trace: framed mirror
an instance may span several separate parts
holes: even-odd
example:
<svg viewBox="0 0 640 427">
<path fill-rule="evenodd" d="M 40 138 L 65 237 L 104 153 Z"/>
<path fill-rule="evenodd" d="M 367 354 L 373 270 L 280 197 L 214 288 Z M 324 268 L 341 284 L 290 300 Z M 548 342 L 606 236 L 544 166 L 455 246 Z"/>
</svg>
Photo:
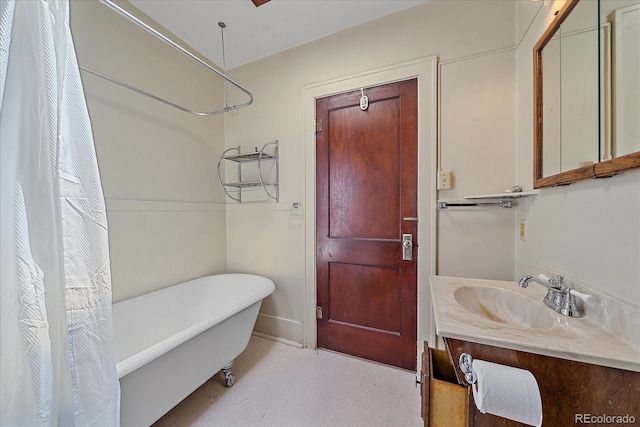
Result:
<svg viewBox="0 0 640 427">
<path fill-rule="evenodd" d="M 608 0 L 603 2 L 586 0 L 567 0 L 534 48 L 534 188 L 567 184 L 584 179 L 614 175 L 622 171 L 640 166 L 640 49 L 640 0 Z"/>
<path fill-rule="evenodd" d="M 607 25 L 611 27 L 611 38 L 612 42 L 611 57 L 611 115 L 606 117 L 611 120 L 611 158 L 602 158 L 600 163 L 595 165 L 595 177 L 608 176 L 629 169 L 640 167 L 640 0 L 607 0 L 599 2 L 599 18 L 602 26 Z"/>
</svg>

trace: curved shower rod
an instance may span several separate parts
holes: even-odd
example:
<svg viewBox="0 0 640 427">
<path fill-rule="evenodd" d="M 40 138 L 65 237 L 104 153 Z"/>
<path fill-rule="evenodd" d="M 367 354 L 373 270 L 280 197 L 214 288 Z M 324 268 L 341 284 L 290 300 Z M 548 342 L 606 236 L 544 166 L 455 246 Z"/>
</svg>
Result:
<svg viewBox="0 0 640 427">
<path fill-rule="evenodd" d="M 200 116 L 211 116 L 239 109 L 253 104 L 253 95 L 246 89 L 221 72 L 214 68 L 174 42 L 152 27 L 114 3 L 112 0 L 100 0 L 100 2 L 151 33 L 163 41 L 209 70 L 213 72 L 243 92 L 249 97 L 249 101 L 239 105 L 227 106 L 225 100 L 225 107 L 216 111 L 206 112 L 188 109 L 165 99 L 126 83 L 84 66 L 80 65 L 81 69 L 94 75 L 138 93 L 149 97 L 153 99 L 166 104 L 184 112 Z"/>
</svg>

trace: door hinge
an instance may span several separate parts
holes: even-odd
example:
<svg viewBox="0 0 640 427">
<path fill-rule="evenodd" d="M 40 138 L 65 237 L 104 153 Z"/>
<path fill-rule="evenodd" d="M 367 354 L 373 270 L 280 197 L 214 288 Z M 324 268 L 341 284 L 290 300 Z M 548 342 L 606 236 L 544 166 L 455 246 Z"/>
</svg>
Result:
<svg viewBox="0 0 640 427">
<path fill-rule="evenodd" d="M 316 132 L 322 132 L 323 128 L 323 120 L 321 119 L 316 119 L 315 122 L 315 126 Z"/>
<path fill-rule="evenodd" d="M 323 318 L 322 307 L 317 306 L 316 308 L 315 306 L 316 314 L 316 319 L 321 319 Z"/>
</svg>

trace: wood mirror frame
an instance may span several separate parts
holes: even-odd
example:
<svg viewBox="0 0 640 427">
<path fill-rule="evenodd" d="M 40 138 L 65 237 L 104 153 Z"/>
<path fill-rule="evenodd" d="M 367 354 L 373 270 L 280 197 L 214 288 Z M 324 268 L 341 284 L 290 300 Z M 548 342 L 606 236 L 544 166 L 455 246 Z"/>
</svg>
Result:
<svg viewBox="0 0 640 427">
<path fill-rule="evenodd" d="M 610 177 L 623 171 L 640 167 L 640 152 L 636 152 L 606 160 L 597 163 L 545 177 L 543 173 L 543 123 L 542 84 L 543 80 L 542 65 L 542 51 L 580 0 L 568 0 L 545 31 L 534 47 L 533 69 L 534 107 L 534 151 L 533 156 L 534 188 L 564 185 L 586 179 Z"/>
</svg>

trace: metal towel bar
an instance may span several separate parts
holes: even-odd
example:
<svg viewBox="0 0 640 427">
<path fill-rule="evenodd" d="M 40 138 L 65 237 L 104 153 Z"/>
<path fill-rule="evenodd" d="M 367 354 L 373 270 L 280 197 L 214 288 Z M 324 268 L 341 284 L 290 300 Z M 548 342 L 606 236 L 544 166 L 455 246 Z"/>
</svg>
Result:
<svg viewBox="0 0 640 427">
<path fill-rule="evenodd" d="M 211 116 L 239 109 L 253 104 L 253 95 L 246 89 L 221 72 L 200 59 L 165 36 L 161 33 L 152 27 L 114 3 L 110 0 L 99 0 L 104 4 L 134 23 L 148 31 L 158 38 L 188 57 L 222 78 L 237 88 L 249 97 L 249 101 L 238 105 L 230 106 L 226 105 L 221 109 L 209 112 L 193 110 L 184 107 L 131 85 L 111 77 L 87 67 L 80 65 L 80 69 L 108 81 L 126 88 L 175 108 L 184 112 L 200 116 Z"/>
<path fill-rule="evenodd" d="M 502 208 L 512 208 L 512 200 L 501 200 L 499 201 L 495 201 L 479 202 L 475 201 L 471 202 L 459 201 L 460 202 L 446 201 L 438 201 L 437 204 L 438 210 L 446 209 L 452 207 L 473 207 L 492 206 L 496 206 Z"/>
</svg>

